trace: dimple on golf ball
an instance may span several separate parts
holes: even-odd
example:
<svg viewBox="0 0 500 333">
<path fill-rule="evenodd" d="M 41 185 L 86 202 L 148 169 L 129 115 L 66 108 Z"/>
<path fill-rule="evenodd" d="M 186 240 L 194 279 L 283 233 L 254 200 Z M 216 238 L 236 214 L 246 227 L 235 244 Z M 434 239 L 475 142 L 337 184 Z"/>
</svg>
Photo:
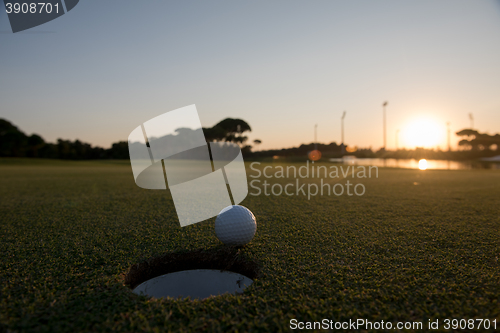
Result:
<svg viewBox="0 0 500 333">
<path fill-rule="evenodd" d="M 224 208 L 218 215 L 215 222 L 215 232 L 218 239 L 225 244 L 232 246 L 240 246 L 249 243 L 253 238 L 256 232 L 257 226 L 255 217 L 251 211 L 245 207 L 238 205 L 234 205 Z"/>
</svg>

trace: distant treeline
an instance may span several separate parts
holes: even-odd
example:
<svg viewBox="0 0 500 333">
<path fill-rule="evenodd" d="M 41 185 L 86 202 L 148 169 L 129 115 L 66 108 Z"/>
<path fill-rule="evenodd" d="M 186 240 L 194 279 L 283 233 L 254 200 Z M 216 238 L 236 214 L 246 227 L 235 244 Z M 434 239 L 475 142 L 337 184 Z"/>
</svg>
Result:
<svg viewBox="0 0 500 333">
<path fill-rule="evenodd" d="M 434 160 L 468 160 L 486 157 L 492 157 L 499 154 L 498 150 L 482 149 L 484 150 L 474 149 L 465 150 L 445 151 L 437 149 L 416 148 L 411 150 L 407 149 L 400 149 L 396 151 L 379 151 L 375 153 L 375 157 L 401 159 L 422 159 L 422 158 Z"/>
<path fill-rule="evenodd" d="M 250 127 L 244 120 L 227 118 L 210 128 L 202 128 L 207 141 L 221 141 L 238 143 L 241 147 L 245 158 L 291 157 L 305 158 L 310 151 L 318 149 L 325 158 L 338 157 L 345 155 L 351 155 L 360 158 L 385 158 L 408 159 L 415 158 L 461 160 L 495 156 L 499 154 L 500 140 L 500 134 L 490 135 L 467 129 L 457 132 L 457 136 L 468 137 L 460 141 L 459 145 L 465 148 L 465 150 L 455 151 L 446 151 L 430 149 L 418 148 L 412 150 L 400 149 L 396 151 L 387 151 L 382 149 L 375 152 L 370 149 L 352 149 L 347 148 L 348 152 L 335 142 L 328 144 L 303 144 L 298 147 L 252 152 L 250 145 L 246 145 L 247 137 L 242 134 L 251 131 Z M 48 143 L 39 135 L 35 134 L 27 135 L 7 120 L 0 119 L 0 157 L 31 157 L 78 160 L 95 159 L 129 159 L 128 142 L 124 141 L 113 143 L 111 148 L 106 149 L 76 140 L 74 141 L 58 139 L 56 143 Z M 256 145 L 260 144 L 262 140 L 253 140 Z"/>
<path fill-rule="evenodd" d="M 345 147 L 343 152 L 342 145 L 337 144 L 336 142 L 333 142 L 329 144 L 322 144 L 320 143 L 316 144 L 312 143 L 308 144 L 303 144 L 298 147 L 287 148 L 271 150 L 258 151 L 252 153 L 252 157 L 260 158 L 261 157 L 271 157 L 275 156 L 290 157 L 303 157 L 313 150 L 319 150 L 323 156 L 328 157 L 335 157 L 345 155 Z M 355 152 L 349 154 L 351 155 L 355 155 L 358 157 L 372 157 L 375 155 L 371 149 L 360 149 Z"/>
<path fill-rule="evenodd" d="M 474 159 L 484 157 L 491 157 L 499 154 L 499 150 L 489 149 L 472 149 L 453 151 L 445 151 L 437 149 L 431 149 L 421 148 L 409 149 L 387 150 L 382 149 L 375 151 L 368 149 L 358 149 L 354 151 L 347 152 L 343 152 L 341 146 L 333 142 L 327 145 L 325 144 L 303 144 L 298 147 L 273 150 L 257 151 L 246 157 L 259 159 L 259 158 L 282 157 L 292 158 L 296 157 L 301 158 L 305 158 L 309 152 L 317 148 L 321 153 L 324 158 L 338 158 L 347 155 L 359 158 L 383 158 L 406 159 L 420 159 L 424 158 L 438 160 L 463 160 Z"/>
<path fill-rule="evenodd" d="M 58 139 L 56 143 L 48 143 L 39 135 L 35 134 L 27 135 L 7 120 L 0 119 L 0 156 L 5 157 L 31 157 L 78 160 L 93 159 L 129 159 L 128 143 L 123 141 L 112 144 L 111 148 L 107 149 L 99 147 L 93 147 L 89 144 L 77 140 L 73 141 Z"/>
<path fill-rule="evenodd" d="M 27 135 L 10 122 L 4 119 L 0 119 L 0 157 L 27 157 L 80 160 L 97 159 L 129 159 L 128 141 L 123 141 L 117 142 L 112 144 L 111 148 L 106 149 L 76 140 L 74 141 L 58 139 L 56 143 L 50 143 L 45 141 L 40 135 L 36 134 Z M 251 146 L 246 144 L 247 138 L 243 133 L 252 131 L 250 127 L 244 120 L 238 119 L 226 118 L 212 127 L 202 129 L 206 139 L 209 141 L 217 141 L 232 142 L 241 146 L 242 150 L 245 155 L 251 154 Z M 182 131 L 182 129 L 176 130 L 178 136 Z M 261 140 L 254 140 L 257 145 Z"/>
<path fill-rule="evenodd" d="M 284 157 L 292 158 L 297 157 L 304 158 L 311 151 L 316 149 L 319 150 L 324 158 L 337 158 L 345 155 L 349 155 L 361 158 L 383 158 L 406 159 L 419 159 L 423 158 L 441 160 L 463 160 L 494 156 L 500 154 L 500 134 L 490 135 L 484 133 L 480 133 L 474 130 L 466 129 L 456 132 L 456 136 L 467 137 L 459 142 L 459 146 L 463 147 L 463 150 L 449 151 L 445 151 L 438 149 L 431 149 L 421 148 L 409 149 L 387 150 L 381 149 L 377 151 L 370 149 L 360 149 L 349 147 L 343 147 L 334 142 L 327 144 L 303 144 L 298 147 L 259 151 L 251 153 L 246 157 L 255 158 Z"/>
</svg>

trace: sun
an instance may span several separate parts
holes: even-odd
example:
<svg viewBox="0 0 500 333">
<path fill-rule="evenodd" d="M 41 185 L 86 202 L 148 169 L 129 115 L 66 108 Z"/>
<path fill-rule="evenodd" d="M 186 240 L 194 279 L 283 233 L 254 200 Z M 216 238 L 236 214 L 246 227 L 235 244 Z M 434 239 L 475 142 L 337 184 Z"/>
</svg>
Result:
<svg viewBox="0 0 500 333">
<path fill-rule="evenodd" d="M 440 144 L 443 136 L 443 129 L 437 121 L 429 117 L 420 117 L 409 122 L 407 126 L 403 129 L 402 133 L 405 140 L 406 146 L 413 148 L 414 147 L 420 147 L 429 148 L 434 147 Z"/>
</svg>

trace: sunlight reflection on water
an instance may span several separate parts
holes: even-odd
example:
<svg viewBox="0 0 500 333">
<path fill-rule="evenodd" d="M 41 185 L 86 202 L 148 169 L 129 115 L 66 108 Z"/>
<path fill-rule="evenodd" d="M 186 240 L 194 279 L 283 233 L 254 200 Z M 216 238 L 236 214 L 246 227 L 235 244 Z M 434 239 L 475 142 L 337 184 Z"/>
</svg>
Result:
<svg viewBox="0 0 500 333">
<path fill-rule="evenodd" d="M 332 158 L 330 162 L 340 163 L 348 165 L 353 165 L 387 167 L 400 168 L 419 169 L 419 159 L 392 159 L 370 158 L 346 158 L 342 159 Z M 427 170 L 434 170 L 438 169 L 443 170 L 459 170 L 482 169 L 500 169 L 500 163 L 483 162 L 475 161 L 459 161 L 437 160 L 427 160 Z"/>
</svg>

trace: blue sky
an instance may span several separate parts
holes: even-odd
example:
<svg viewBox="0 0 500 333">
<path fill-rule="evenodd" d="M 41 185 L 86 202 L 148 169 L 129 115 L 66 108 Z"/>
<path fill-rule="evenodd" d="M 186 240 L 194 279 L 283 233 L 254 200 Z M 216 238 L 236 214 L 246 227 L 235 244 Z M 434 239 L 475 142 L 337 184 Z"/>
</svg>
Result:
<svg viewBox="0 0 500 333">
<path fill-rule="evenodd" d="M 412 147 L 417 144 L 406 136 L 418 124 L 432 123 L 432 131 L 438 134 L 434 144 L 444 149 L 446 142 L 446 122 L 451 122 L 452 131 L 469 127 L 469 112 L 474 114 L 476 130 L 494 133 L 500 132 L 500 5 L 497 1 L 278 1 L 110 1 L 84 0 L 70 12 L 55 20 L 24 32 L 12 34 L 5 11 L 0 12 L 0 116 L 13 122 L 27 133 L 38 133 L 51 142 L 58 138 L 75 139 L 106 147 L 119 140 L 126 140 L 130 132 L 139 124 L 164 112 L 196 103 L 203 126 L 211 126 L 225 117 L 242 118 L 252 126 L 251 139 L 262 139 L 261 149 L 289 147 L 314 140 L 314 124 L 318 124 L 318 142 L 340 141 L 340 117 L 346 109 L 345 137 L 347 144 L 378 149 L 382 144 L 382 103 L 387 100 L 388 149 L 394 148 L 396 130 L 401 129 L 400 145 Z"/>
</svg>

